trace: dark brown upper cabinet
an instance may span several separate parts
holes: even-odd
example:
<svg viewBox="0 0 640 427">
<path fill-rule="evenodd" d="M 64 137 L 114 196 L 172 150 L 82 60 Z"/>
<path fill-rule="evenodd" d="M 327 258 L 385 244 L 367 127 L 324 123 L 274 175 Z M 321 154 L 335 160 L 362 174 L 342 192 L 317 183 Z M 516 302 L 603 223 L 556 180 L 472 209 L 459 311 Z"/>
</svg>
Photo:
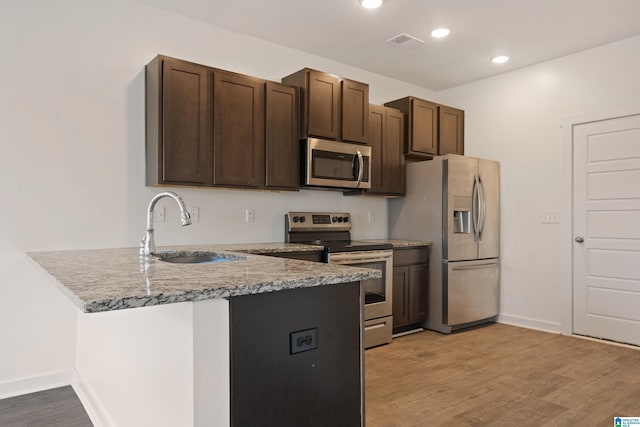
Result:
<svg viewBox="0 0 640 427">
<path fill-rule="evenodd" d="M 209 117 L 211 110 L 209 91 L 208 68 L 200 65 L 162 56 L 158 56 L 146 66 L 146 157 L 147 161 L 146 174 L 146 185 L 167 184 L 210 185 L 212 181 L 212 143 Z"/>
<path fill-rule="evenodd" d="M 301 88 L 300 129 L 300 138 L 317 137 L 363 143 L 367 142 L 368 127 L 369 89 L 368 84 L 346 79 L 341 79 L 334 75 L 319 71 L 306 68 L 281 79 L 283 83 Z"/>
<path fill-rule="evenodd" d="M 437 104 L 433 102 L 413 97 L 406 97 L 384 104 L 388 106 L 397 108 L 405 112 L 406 120 L 405 153 L 407 157 L 417 159 L 430 159 L 434 156 L 452 153 L 464 155 L 464 111 Z"/>
<path fill-rule="evenodd" d="M 214 177 L 213 184 L 217 186 L 259 187 L 264 185 L 265 157 L 265 123 L 264 80 L 220 70 L 213 70 L 213 135 L 214 157 Z"/>
<path fill-rule="evenodd" d="M 369 85 L 348 79 L 343 79 L 341 83 L 342 113 L 341 119 L 342 127 L 341 139 L 347 141 L 363 143 L 368 143 L 369 122 Z"/>
<path fill-rule="evenodd" d="M 299 144 L 298 135 L 299 97 L 297 88 L 244 75 L 191 63 L 159 55 L 146 66 L 146 185 L 178 185 L 289 190 L 299 190 Z"/>
<path fill-rule="evenodd" d="M 372 149 L 371 172 L 372 178 L 371 189 L 367 190 L 367 194 L 375 194 L 393 196 L 400 196 L 404 194 L 404 183 L 405 179 L 403 146 L 404 140 L 404 114 L 399 110 L 377 105 L 370 105 L 369 126 L 369 144 Z"/>
<path fill-rule="evenodd" d="M 404 112 L 406 116 L 406 141 L 405 154 L 410 157 L 421 158 L 430 158 L 438 153 L 438 107 L 435 103 L 417 98 L 411 97 L 407 97 L 401 99 L 385 103 L 386 106 L 396 108 Z"/>
<path fill-rule="evenodd" d="M 300 185 L 300 145 L 298 137 L 298 89 L 294 87 L 272 82 L 266 82 L 266 131 L 265 136 L 266 170 L 266 180 L 265 184 L 267 188 L 289 190 L 298 190 Z"/>
<path fill-rule="evenodd" d="M 440 105 L 439 108 L 439 155 L 450 154 L 457 154 L 464 155 L 464 111 L 456 108 Z"/>
<path fill-rule="evenodd" d="M 334 139 L 338 139 L 340 132 L 340 81 L 337 76 L 306 68 L 281 79 L 283 83 L 301 88 L 300 123 L 300 139 L 312 136 Z"/>
</svg>

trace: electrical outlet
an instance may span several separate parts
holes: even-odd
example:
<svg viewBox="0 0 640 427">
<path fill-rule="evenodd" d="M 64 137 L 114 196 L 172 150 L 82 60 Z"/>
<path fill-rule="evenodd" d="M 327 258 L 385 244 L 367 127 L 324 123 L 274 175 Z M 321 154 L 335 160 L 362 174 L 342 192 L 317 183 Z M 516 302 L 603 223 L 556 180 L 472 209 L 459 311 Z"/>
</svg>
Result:
<svg viewBox="0 0 640 427">
<path fill-rule="evenodd" d="M 541 223 L 544 224 L 558 224 L 559 222 L 559 212 L 555 211 L 545 211 L 541 212 Z"/>
<path fill-rule="evenodd" d="M 156 206 L 153 210 L 153 219 L 154 223 L 161 222 L 165 222 L 165 210 L 164 206 Z"/>
<path fill-rule="evenodd" d="M 318 348 L 317 337 L 317 328 L 313 328 L 306 330 L 295 332 L 290 333 L 290 354 L 294 354 L 311 350 Z"/>
<path fill-rule="evenodd" d="M 255 210 L 251 208 L 247 208 L 245 212 L 245 222 L 248 223 L 254 223 L 255 221 Z"/>
<path fill-rule="evenodd" d="M 199 221 L 199 207 L 195 207 L 189 206 L 188 209 L 188 211 L 191 217 L 192 223 L 198 223 Z"/>
<path fill-rule="evenodd" d="M 376 222 L 376 218 L 375 211 L 371 209 L 368 212 L 368 222 L 370 223 L 374 223 Z"/>
</svg>

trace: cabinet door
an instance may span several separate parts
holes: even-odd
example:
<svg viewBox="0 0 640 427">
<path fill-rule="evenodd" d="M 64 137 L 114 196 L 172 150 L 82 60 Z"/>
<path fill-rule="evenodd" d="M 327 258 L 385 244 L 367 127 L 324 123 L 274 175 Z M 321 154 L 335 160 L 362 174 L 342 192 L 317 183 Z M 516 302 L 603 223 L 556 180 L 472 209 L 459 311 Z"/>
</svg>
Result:
<svg viewBox="0 0 640 427">
<path fill-rule="evenodd" d="M 264 126 L 265 120 L 264 105 L 264 81 L 246 76 L 215 70 L 213 74 L 214 89 L 213 132 L 214 154 L 214 185 L 249 187 L 257 187 L 264 184 Z"/>
<path fill-rule="evenodd" d="M 305 95 L 308 114 L 308 135 L 337 139 L 339 138 L 340 128 L 339 124 L 340 116 L 340 82 L 338 78 L 329 74 L 313 70 L 308 70 L 308 77 L 307 92 Z"/>
<path fill-rule="evenodd" d="M 147 96 L 146 126 L 147 150 L 147 184 L 178 184 L 203 185 L 211 182 L 211 134 L 207 123 L 210 112 L 207 86 L 208 74 L 206 67 L 172 58 L 158 57 L 147 68 L 146 84 Z"/>
<path fill-rule="evenodd" d="M 409 306 L 408 302 L 409 294 L 409 267 L 406 266 L 393 267 L 393 289 L 392 300 L 393 322 L 393 329 L 409 324 Z"/>
<path fill-rule="evenodd" d="M 407 154 L 419 157 L 436 155 L 438 148 L 437 140 L 438 136 L 438 125 L 437 116 L 438 118 L 437 104 L 419 99 L 413 98 L 411 101 L 410 126 L 410 130 L 409 145 Z"/>
<path fill-rule="evenodd" d="M 408 323 L 417 323 L 426 320 L 427 300 L 427 276 L 427 264 L 418 264 L 409 266 L 408 295 L 409 306 L 408 315 Z"/>
<path fill-rule="evenodd" d="M 298 138 L 298 97 L 296 88 L 271 82 L 266 82 L 266 122 L 265 127 L 266 187 L 298 190 L 300 183 L 300 144 Z"/>
<path fill-rule="evenodd" d="M 371 188 L 367 190 L 367 193 L 383 194 L 385 192 L 383 166 L 385 154 L 384 151 L 385 121 L 386 116 L 384 107 L 376 105 L 371 105 L 369 117 L 369 145 L 371 148 Z"/>
<path fill-rule="evenodd" d="M 464 111 L 450 107 L 444 106 L 438 106 L 439 114 L 439 147 L 438 151 L 439 155 L 454 154 L 464 155 Z"/>
<path fill-rule="evenodd" d="M 385 192 L 390 195 L 403 195 L 405 192 L 405 169 L 403 149 L 404 135 L 404 114 L 398 110 L 386 108 L 386 122 L 384 151 L 383 176 L 385 188 Z"/>
<path fill-rule="evenodd" d="M 345 79 L 341 81 L 342 115 L 342 140 L 355 142 L 368 143 L 369 122 L 369 85 L 355 81 Z"/>
</svg>

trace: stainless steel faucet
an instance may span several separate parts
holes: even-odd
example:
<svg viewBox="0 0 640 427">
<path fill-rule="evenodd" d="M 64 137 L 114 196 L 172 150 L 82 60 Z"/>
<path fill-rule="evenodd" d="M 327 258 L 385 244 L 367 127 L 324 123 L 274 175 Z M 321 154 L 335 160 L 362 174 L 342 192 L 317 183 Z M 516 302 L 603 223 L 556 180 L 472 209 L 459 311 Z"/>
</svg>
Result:
<svg viewBox="0 0 640 427">
<path fill-rule="evenodd" d="M 184 201 L 176 192 L 167 191 L 158 194 L 152 199 L 148 207 L 147 214 L 147 226 L 146 233 L 140 244 L 140 254 L 146 256 L 155 254 L 156 251 L 154 238 L 153 217 L 153 213 L 155 206 L 159 200 L 165 197 L 169 197 L 175 200 L 179 206 L 182 226 L 186 226 L 192 224 L 191 218 Z"/>
</svg>

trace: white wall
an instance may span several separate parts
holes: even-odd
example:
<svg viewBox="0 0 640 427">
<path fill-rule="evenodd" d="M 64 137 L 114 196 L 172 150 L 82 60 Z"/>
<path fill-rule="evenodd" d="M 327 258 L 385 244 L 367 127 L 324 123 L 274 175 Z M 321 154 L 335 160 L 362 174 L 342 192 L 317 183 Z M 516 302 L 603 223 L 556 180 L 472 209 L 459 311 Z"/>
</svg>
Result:
<svg viewBox="0 0 640 427">
<path fill-rule="evenodd" d="M 582 113 L 602 112 L 639 100 L 640 94 L 640 36 L 444 91 L 438 94 L 440 102 L 463 108 L 466 113 L 466 154 L 500 160 L 502 170 L 502 217 L 501 320 L 558 332 L 570 333 L 571 240 L 570 175 L 565 172 L 571 165 L 570 151 L 563 139 L 560 126 L 566 117 Z M 560 224 L 543 226 L 540 221 L 541 211 L 560 211 Z"/>
<path fill-rule="evenodd" d="M 325 59 L 254 39 L 134 2 L 86 0 L 29 0 L 4 6 L 0 15 L 2 65 L 0 73 L 0 201 L 0 342 L 0 397 L 30 389 L 68 383 L 68 372 L 74 367 L 75 309 L 25 256 L 24 251 L 135 246 L 144 234 L 146 204 L 161 189 L 144 187 L 144 65 L 160 53 L 212 66 L 274 80 L 307 66 L 369 83 L 371 102 L 378 103 L 412 94 L 433 99 L 434 92 Z M 344 197 L 337 192 L 307 191 L 296 193 L 276 193 L 203 189 L 177 189 L 189 205 L 200 207 L 200 223 L 184 228 L 179 227 L 176 207 L 166 203 L 167 222 L 157 225 L 157 244 L 214 243 L 282 241 L 284 234 L 283 214 L 290 210 L 345 210 L 354 214 L 354 237 L 386 237 L 386 200 L 379 198 Z M 255 224 L 243 224 L 246 207 L 256 209 Z M 366 223 L 368 209 L 376 210 L 376 224 Z"/>
</svg>

